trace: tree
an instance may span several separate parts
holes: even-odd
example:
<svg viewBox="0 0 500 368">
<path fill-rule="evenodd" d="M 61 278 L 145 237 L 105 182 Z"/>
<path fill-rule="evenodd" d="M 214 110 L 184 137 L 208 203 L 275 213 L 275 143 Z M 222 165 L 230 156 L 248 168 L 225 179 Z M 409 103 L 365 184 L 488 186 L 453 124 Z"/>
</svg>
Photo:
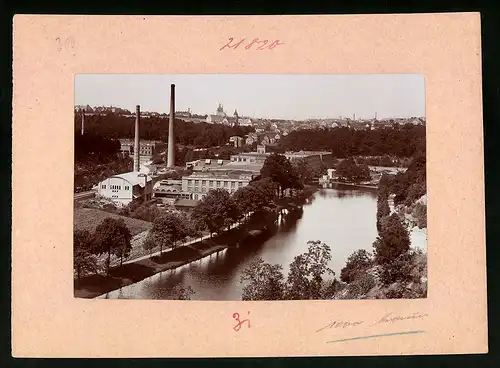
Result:
<svg viewBox="0 0 500 368">
<path fill-rule="evenodd" d="M 363 274 L 366 270 L 372 266 L 372 260 L 368 252 L 363 249 L 361 249 L 354 252 L 349 256 L 347 260 L 346 265 L 341 271 L 340 279 L 344 282 L 349 283 L 355 280 L 359 275 Z"/>
<path fill-rule="evenodd" d="M 261 257 L 251 262 L 251 263 L 243 272 L 241 278 L 242 283 L 248 282 L 243 288 L 242 295 L 242 300 L 282 300 L 284 295 L 284 277 L 282 271 L 282 266 L 277 264 L 273 265 L 265 262 Z"/>
<path fill-rule="evenodd" d="M 353 157 L 348 158 L 343 160 L 338 164 L 337 169 L 337 175 L 345 180 L 355 182 L 365 181 L 370 179 L 370 171 L 367 165 L 363 164 L 364 165 L 357 165 Z"/>
<path fill-rule="evenodd" d="M 78 280 L 80 280 L 82 274 L 88 273 L 95 272 L 97 268 L 96 260 L 91 252 L 92 242 L 91 233 L 87 230 L 74 230 L 74 269 L 77 275 Z"/>
<path fill-rule="evenodd" d="M 216 189 L 210 190 L 197 206 L 193 209 L 192 218 L 196 221 L 200 221 L 204 223 L 211 233 L 220 233 L 220 231 L 232 225 L 239 217 L 239 212 L 236 204 L 230 194 L 225 190 L 220 188 Z"/>
<path fill-rule="evenodd" d="M 177 241 L 185 239 L 189 234 L 189 230 L 187 226 L 188 221 L 186 216 L 182 213 L 177 213 L 167 212 L 155 218 L 153 225 L 150 231 L 150 235 L 155 243 L 160 246 L 160 255 L 162 254 L 163 248 L 175 248 Z"/>
<path fill-rule="evenodd" d="M 118 219 L 107 217 L 97 226 L 94 234 L 95 242 L 97 246 L 95 250 L 98 254 L 107 253 L 107 258 L 106 265 L 107 275 L 109 275 L 110 265 L 110 258 L 112 253 L 120 257 L 121 265 L 124 257 L 128 256 L 131 248 L 131 234 L 123 219 Z"/>
<path fill-rule="evenodd" d="M 250 184 L 244 187 L 240 188 L 233 194 L 233 198 L 242 216 L 250 212 L 258 213 L 258 212 L 262 211 L 265 206 L 269 206 L 273 201 L 275 194 L 275 186 L 270 178 L 250 182 Z"/>
<path fill-rule="evenodd" d="M 193 216 L 190 216 L 188 225 L 190 237 L 191 236 L 195 238 L 200 237 L 200 242 L 202 242 L 203 238 L 203 234 L 207 229 L 206 223 L 202 221 L 198 218 L 194 218 Z"/>
<path fill-rule="evenodd" d="M 408 232 L 396 213 L 394 213 L 387 217 L 387 221 L 381 228 L 379 235 L 373 244 L 376 264 L 385 265 L 391 263 L 400 255 L 408 250 L 410 246 L 410 240 Z"/>
<path fill-rule="evenodd" d="M 292 299 L 296 300 L 307 299 L 326 299 L 330 298 L 339 290 L 340 286 L 337 280 L 328 277 L 335 274 L 327 265 L 331 260 L 330 248 L 326 244 L 319 241 L 308 241 L 308 251 L 302 254 L 298 255 L 290 265 L 290 269 L 286 281 L 283 272 L 282 266 L 277 264 L 273 265 L 265 262 L 260 258 L 250 263 L 243 273 L 241 279 L 242 284 L 247 282 L 243 289 L 243 300 L 288 300 Z"/>
<path fill-rule="evenodd" d="M 290 268 L 287 279 L 286 288 L 286 299 L 322 299 L 321 292 L 325 281 L 322 277 L 335 274 L 327 265 L 331 260 L 331 250 L 328 245 L 319 241 L 308 241 L 308 252 L 295 257 L 294 261 L 290 264 Z"/>
<path fill-rule="evenodd" d="M 253 197 L 256 191 L 255 192 L 254 188 L 250 185 L 243 187 L 239 188 L 234 194 L 233 192 L 233 197 L 234 201 L 238 207 L 239 212 L 242 216 L 246 216 L 246 214 L 254 210 L 254 199 Z"/>
<path fill-rule="evenodd" d="M 270 178 L 279 185 L 278 197 L 282 197 L 286 189 L 296 186 L 297 182 L 298 175 L 295 169 L 290 162 L 285 156 L 275 153 L 267 157 L 262 168 L 260 172 L 262 178 Z"/>
<path fill-rule="evenodd" d="M 293 160 L 293 164 L 296 172 L 297 172 L 298 176 L 303 184 L 307 183 L 313 179 L 314 174 L 307 164 L 305 160 L 303 159 L 298 159 L 294 161 Z M 324 166 L 323 163 L 322 166 Z"/>
<path fill-rule="evenodd" d="M 147 234 L 142 245 L 145 250 L 149 251 L 150 256 L 152 252 L 152 251 L 157 245 L 157 244 L 151 230 L 147 232 Z"/>
</svg>

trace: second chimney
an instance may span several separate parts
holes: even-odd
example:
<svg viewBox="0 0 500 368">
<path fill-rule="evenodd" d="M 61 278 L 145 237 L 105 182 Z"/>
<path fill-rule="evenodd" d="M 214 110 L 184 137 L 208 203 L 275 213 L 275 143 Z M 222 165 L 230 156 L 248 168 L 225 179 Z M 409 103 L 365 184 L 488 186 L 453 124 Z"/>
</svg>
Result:
<svg viewBox="0 0 500 368">
<path fill-rule="evenodd" d="M 175 108 L 175 84 L 171 84 L 170 112 L 169 119 L 168 143 L 167 152 L 168 152 L 167 157 L 167 167 L 175 167 L 175 143 L 174 130 Z"/>
<path fill-rule="evenodd" d="M 82 109 L 81 112 L 81 135 L 84 135 L 85 125 L 85 109 Z"/>
<path fill-rule="evenodd" d="M 139 132 L 140 114 L 140 105 L 137 105 L 136 108 L 135 132 L 134 147 L 134 160 L 133 165 L 134 163 L 133 171 L 138 172 L 139 172 L 140 168 L 140 143 L 139 138 L 140 130 Z"/>
</svg>

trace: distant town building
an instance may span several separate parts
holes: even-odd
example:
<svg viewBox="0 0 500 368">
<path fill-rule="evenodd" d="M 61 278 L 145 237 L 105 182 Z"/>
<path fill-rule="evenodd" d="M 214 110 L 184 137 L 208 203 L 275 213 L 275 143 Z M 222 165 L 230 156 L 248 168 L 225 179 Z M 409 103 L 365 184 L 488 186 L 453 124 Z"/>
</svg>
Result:
<svg viewBox="0 0 500 368">
<path fill-rule="evenodd" d="M 215 167 L 218 167 L 228 163 L 229 162 L 228 160 L 218 159 L 197 159 L 199 160 L 189 161 L 191 162 L 186 162 L 186 169 L 190 169 L 194 171 L 205 171 Z"/>
<path fill-rule="evenodd" d="M 97 194 L 112 201 L 119 206 L 123 206 L 127 205 L 134 200 L 151 200 L 153 192 L 152 178 L 145 174 L 140 172 L 129 172 L 127 173 L 119 174 L 109 177 L 98 184 L 97 190 Z"/>
<path fill-rule="evenodd" d="M 234 147 L 238 148 L 243 146 L 245 141 L 242 137 L 238 136 L 232 136 L 229 138 L 229 142 L 232 143 L 233 143 Z"/>
<path fill-rule="evenodd" d="M 253 123 L 251 119 L 249 118 L 239 117 L 238 121 L 238 125 L 241 126 L 252 126 Z"/>
<path fill-rule="evenodd" d="M 147 141 L 141 140 L 139 145 L 140 147 L 139 152 L 141 165 L 152 160 L 154 156 L 158 156 L 165 152 L 167 147 L 166 143 L 159 141 Z M 131 139 L 120 139 L 121 149 L 122 154 L 130 156 L 134 156 L 134 141 Z"/>
</svg>

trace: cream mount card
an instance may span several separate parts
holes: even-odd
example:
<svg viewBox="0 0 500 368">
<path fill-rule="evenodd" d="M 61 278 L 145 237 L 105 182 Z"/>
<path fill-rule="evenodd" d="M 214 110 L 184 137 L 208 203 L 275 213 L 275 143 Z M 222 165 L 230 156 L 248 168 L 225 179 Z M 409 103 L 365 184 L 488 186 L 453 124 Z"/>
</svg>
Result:
<svg viewBox="0 0 500 368">
<path fill-rule="evenodd" d="M 482 353 L 488 352 L 482 119 L 480 18 L 478 13 L 305 16 L 107 16 L 15 15 L 13 43 L 13 178 L 12 355 L 19 357 L 211 357 L 398 355 Z M 80 163 L 89 157 L 82 139 L 90 136 L 122 142 L 119 149 L 126 166 L 93 182 L 82 180 Z M 155 210 L 175 213 L 182 224 L 201 223 L 200 244 L 184 226 L 132 216 L 127 198 L 144 206 L 162 193 L 174 195 L 173 201 L 161 200 Z M 279 219 L 264 227 L 246 227 L 254 214 L 275 213 Z M 88 254 L 82 251 L 75 231 L 88 230 L 96 246 Z M 322 274 L 319 283 L 312 259 L 335 272 L 336 283 Z M 118 219 L 123 219 L 132 240 L 127 254 L 121 234 Z M 392 178 L 386 197 L 380 194 L 383 173 Z M 240 216 L 230 214 L 223 203 L 236 203 Z M 237 236 L 239 228 L 256 237 L 247 242 Z M 165 177 L 164 192 L 160 175 L 182 169 L 177 177 Z M 394 272 L 412 266 L 404 282 Z M 278 176 L 280 164 L 298 174 Z M 91 202 L 111 202 L 107 208 L 93 208 Z M 360 248 L 365 249 L 356 259 L 348 257 Z M 86 270 L 94 260 L 101 270 Z M 172 241 L 173 228 L 182 239 Z M 143 244 L 151 233 L 151 249 Z M 400 234 L 398 242 L 391 242 L 391 234 Z M 109 228 L 118 231 L 107 238 Z"/>
</svg>

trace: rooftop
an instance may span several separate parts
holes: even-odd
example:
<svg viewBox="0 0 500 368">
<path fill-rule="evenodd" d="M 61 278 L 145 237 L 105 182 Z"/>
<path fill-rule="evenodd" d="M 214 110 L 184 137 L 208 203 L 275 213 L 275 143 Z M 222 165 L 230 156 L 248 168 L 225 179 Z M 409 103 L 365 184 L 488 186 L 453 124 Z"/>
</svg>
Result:
<svg viewBox="0 0 500 368">
<path fill-rule="evenodd" d="M 300 151 L 298 152 L 287 152 L 286 151 L 285 156 L 299 157 L 302 158 L 315 155 L 320 155 L 331 154 L 331 152 L 325 151 Z"/>
<path fill-rule="evenodd" d="M 227 168 L 224 170 L 214 170 L 202 172 L 196 172 L 188 176 L 183 176 L 183 178 L 211 178 L 215 179 L 219 178 L 232 179 L 251 179 L 252 173 L 248 171 L 244 170 L 235 170 L 237 169 L 229 170 Z"/>
<path fill-rule="evenodd" d="M 243 153 L 238 153 L 230 156 L 240 156 L 257 157 L 261 157 L 268 156 L 271 154 L 267 152 L 266 153 L 252 152 L 241 152 Z"/>
<path fill-rule="evenodd" d="M 142 187 L 144 187 L 145 179 L 144 177 L 146 177 L 148 182 L 152 182 L 152 178 L 143 173 L 139 172 L 136 172 L 132 171 L 134 172 L 129 172 L 121 174 L 114 175 L 109 178 L 121 178 L 127 181 L 133 186 L 138 185 Z"/>
<path fill-rule="evenodd" d="M 253 163 L 231 162 L 224 165 L 218 167 L 210 168 L 210 171 L 224 171 L 231 170 L 244 172 L 259 173 L 263 165 L 264 164 L 254 163 Z"/>
</svg>

